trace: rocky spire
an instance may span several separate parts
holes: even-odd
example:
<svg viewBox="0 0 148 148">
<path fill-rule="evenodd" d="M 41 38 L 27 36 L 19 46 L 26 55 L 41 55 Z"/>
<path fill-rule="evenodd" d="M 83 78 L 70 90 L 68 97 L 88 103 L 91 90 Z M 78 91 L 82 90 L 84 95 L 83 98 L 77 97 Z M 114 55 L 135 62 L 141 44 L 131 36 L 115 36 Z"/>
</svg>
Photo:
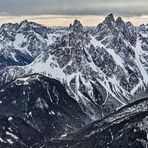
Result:
<svg viewBox="0 0 148 148">
<path fill-rule="evenodd" d="M 123 21 L 121 17 L 118 17 L 116 20 L 116 22 L 117 26 L 121 26 L 125 25 L 125 22 Z"/>
<path fill-rule="evenodd" d="M 30 25 L 28 21 L 26 20 L 25 20 L 21 22 L 20 21 L 19 30 L 29 30 L 30 29 Z"/>
<path fill-rule="evenodd" d="M 80 21 L 76 20 L 74 20 L 74 23 L 70 25 L 70 27 L 69 28 L 76 31 L 82 31 L 83 30 L 83 26 Z"/>
<path fill-rule="evenodd" d="M 115 23 L 115 20 L 113 14 L 109 14 L 105 19 L 104 22 L 110 26 L 111 24 Z"/>
</svg>

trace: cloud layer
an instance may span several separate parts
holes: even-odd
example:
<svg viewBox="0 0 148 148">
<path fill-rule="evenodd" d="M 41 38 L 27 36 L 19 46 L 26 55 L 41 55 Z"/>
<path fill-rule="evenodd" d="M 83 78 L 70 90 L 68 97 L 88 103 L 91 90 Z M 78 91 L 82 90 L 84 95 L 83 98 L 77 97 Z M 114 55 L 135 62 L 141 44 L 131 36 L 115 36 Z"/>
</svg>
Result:
<svg viewBox="0 0 148 148">
<path fill-rule="evenodd" d="M 31 15 L 38 14 L 36 15 L 43 14 L 54 14 L 73 15 L 105 15 L 112 12 L 116 15 L 129 16 L 133 16 L 148 15 L 148 0 L 1 0 L 0 3 L 0 11 L 1 15 L 7 14 L 10 15 Z"/>
</svg>

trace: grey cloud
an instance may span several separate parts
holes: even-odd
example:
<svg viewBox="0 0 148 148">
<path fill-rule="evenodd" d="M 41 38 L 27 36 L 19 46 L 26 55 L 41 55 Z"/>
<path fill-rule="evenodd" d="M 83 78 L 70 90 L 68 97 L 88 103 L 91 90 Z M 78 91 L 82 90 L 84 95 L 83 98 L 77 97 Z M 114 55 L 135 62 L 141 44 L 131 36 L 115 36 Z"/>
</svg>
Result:
<svg viewBox="0 0 148 148">
<path fill-rule="evenodd" d="M 112 12 L 116 15 L 130 16 L 141 15 L 148 15 L 148 0 L 0 0 L 0 13 L 7 13 L 10 15 L 24 15 L 29 14 L 27 15 L 40 14 L 57 14 L 76 15 L 101 15 L 105 15 Z"/>
</svg>

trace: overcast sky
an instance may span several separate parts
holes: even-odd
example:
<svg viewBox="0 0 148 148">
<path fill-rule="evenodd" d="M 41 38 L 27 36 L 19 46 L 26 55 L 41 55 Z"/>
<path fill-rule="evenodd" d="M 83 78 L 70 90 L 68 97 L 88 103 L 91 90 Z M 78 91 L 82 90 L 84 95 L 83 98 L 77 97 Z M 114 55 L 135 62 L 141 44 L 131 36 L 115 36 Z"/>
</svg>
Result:
<svg viewBox="0 0 148 148">
<path fill-rule="evenodd" d="M 0 12 L 2 16 L 2 14 L 15 15 L 31 15 L 38 14 L 36 15 L 43 14 L 53 14 L 72 15 L 105 15 L 112 12 L 116 15 L 129 16 L 135 16 L 148 15 L 148 0 L 0 0 Z"/>
<path fill-rule="evenodd" d="M 0 24 L 12 22 L 13 23 L 19 22 L 25 19 L 36 22 L 46 25 L 53 26 L 57 25 L 58 26 L 66 26 L 73 22 L 74 19 L 77 19 L 81 21 L 83 25 L 97 25 L 97 24 L 102 22 L 106 16 L 110 13 L 113 13 L 115 17 L 121 16 L 125 21 L 131 21 L 133 24 L 138 25 L 143 23 L 146 24 L 148 23 L 148 0 L 0 0 Z"/>
</svg>

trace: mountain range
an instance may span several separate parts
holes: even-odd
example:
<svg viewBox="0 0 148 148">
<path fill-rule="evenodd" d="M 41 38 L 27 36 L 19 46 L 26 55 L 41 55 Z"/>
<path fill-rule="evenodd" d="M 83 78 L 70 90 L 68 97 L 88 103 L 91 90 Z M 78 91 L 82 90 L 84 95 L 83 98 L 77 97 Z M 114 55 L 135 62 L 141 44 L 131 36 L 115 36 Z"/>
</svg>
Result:
<svg viewBox="0 0 148 148">
<path fill-rule="evenodd" d="M 67 27 L 47 27 L 33 22 L 23 21 L 18 24 L 14 24 L 10 23 L 1 25 L 0 30 L 0 103 L 1 110 L 0 115 L 0 147 L 39 147 L 64 148 L 68 147 L 77 148 L 99 148 L 114 148 L 123 147 L 138 148 L 147 146 L 147 131 L 146 127 L 147 113 L 148 79 L 148 25 L 135 26 L 130 22 L 124 22 L 120 16 L 116 20 L 112 14 L 109 14 L 102 23 L 96 26 L 92 27 L 83 26 L 80 21 L 76 20 Z"/>
</svg>

